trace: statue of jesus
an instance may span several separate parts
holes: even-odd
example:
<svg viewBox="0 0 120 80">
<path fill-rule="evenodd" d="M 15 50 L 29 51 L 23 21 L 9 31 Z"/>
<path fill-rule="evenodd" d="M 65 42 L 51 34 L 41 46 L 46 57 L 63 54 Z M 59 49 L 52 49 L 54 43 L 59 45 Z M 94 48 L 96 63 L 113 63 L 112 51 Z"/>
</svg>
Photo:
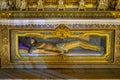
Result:
<svg viewBox="0 0 120 80">
<path fill-rule="evenodd" d="M 94 45 L 88 42 L 83 41 L 79 40 L 70 41 L 61 43 L 53 44 L 55 43 L 46 42 L 36 43 L 35 39 L 33 38 L 31 38 L 31 43 L 33 47 L 31 48 L 30 53 L 38 53 L 53 54 L 64 54 L 68 52 L 70 50 L 74 48 L 79 47 L 86 49 L 97 51 L 101 51 L 102 49 L 100 46 Z"/>
</svg>

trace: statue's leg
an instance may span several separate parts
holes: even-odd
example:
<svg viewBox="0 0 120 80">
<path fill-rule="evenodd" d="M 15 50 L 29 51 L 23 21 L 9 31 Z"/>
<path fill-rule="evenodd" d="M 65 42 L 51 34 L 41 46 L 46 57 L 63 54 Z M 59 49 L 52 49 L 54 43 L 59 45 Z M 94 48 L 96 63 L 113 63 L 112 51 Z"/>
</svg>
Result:
<svg viewBox="0 0 120 80">
<path fill-rule="evenodd" d="M 99 46 L 91 44 L 91 43 L 80 41 L 80 45 L 78 45 L 82 48 L 91 50 L 100 51 L 103 49 Z"/>
<path fill-rule="evenodd" d="M 101 51 L 101 47 L 94 45 L 88 42 L 78 40 L 76 41 L 75 41 L 64 43 L 64 48 L 65 50 L 69 50 L 74 48 L 79 47 L 86 49 L 98 51 Z"/>
</svg>

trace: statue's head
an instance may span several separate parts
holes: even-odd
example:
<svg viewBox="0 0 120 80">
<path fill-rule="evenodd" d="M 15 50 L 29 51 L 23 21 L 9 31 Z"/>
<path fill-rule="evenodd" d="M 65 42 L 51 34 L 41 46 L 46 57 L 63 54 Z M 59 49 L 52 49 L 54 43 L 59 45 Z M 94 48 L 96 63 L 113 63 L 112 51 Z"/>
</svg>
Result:
<svg viewBox="0 0 120 80">
<path fill-rule="evenodd" d="M 34 38 L 31 38 L 31 44 L 35 44 L 35 42 L 36 42 Z"/>
</svg>

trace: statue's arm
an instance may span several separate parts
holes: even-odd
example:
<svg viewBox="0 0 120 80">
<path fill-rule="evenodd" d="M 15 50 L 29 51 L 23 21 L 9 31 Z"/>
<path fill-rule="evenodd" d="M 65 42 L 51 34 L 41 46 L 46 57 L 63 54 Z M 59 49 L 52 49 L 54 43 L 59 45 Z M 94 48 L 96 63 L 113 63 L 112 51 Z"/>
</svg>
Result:
<svg viewBox="0 0 120 80">
<path fill-rule="evenodd" d="M 34 49 L 29 52 L 33 53 L 44 54 L 60 54 L 60 52 L 53 51 L 42 49 Z"/>
</svg>

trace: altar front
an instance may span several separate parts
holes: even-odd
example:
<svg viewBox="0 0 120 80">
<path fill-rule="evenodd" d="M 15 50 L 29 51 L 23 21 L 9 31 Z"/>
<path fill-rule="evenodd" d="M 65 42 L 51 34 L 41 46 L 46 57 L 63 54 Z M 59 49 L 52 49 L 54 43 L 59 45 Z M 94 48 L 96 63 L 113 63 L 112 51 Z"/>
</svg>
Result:
<svg viewBox="0 0 120 80">
<path fill-rule="evenodd" d="M 120 68 L 120 0 L 8 0 L 10 1 L 4 0 L 0 0 L 0 52 L 1 68 Z"/>
<path fill-rule="evenodd" d="M 119 36 L 120 32 L 120 25 L 119 20 L 81 20 L 75 19 L 71 20 L 67 19 L 38 19 L 30 20 L 26 19 L 22 20 L 17 19 L 13 20 L 0 20 L 0 26 L 1 24 L 0 31 L 2 35 L 0 37 L 1 45 L 1 51 L 2 49 L 1 56 L 1 67 L 4 68 L 119 68 L 120 58 L 120 44 L 119 46 L 120 40 Z M 54 52 L 54 49 L 49 47 L 48 43 L 53 44 L 59 44 L 60 50 Z M 41 43 L 42 43 L 46 44 L 45 47 L 33 46 L 31 44 L 31 39 L 35 39 L 37 45 Z M 70 49 L 64 46 L 70 43 L 71 49 Z M 74 45 L 77 45 L 78 41 L 81 43 L 74 47 Z M 38 50 L 42 50 L 43 52 L 38 51 Z M 61 54 L 62 51 L 61 50 L 65 50 Z M 65 49 L 68 49 L 66 52 Z"/>
</svg>

